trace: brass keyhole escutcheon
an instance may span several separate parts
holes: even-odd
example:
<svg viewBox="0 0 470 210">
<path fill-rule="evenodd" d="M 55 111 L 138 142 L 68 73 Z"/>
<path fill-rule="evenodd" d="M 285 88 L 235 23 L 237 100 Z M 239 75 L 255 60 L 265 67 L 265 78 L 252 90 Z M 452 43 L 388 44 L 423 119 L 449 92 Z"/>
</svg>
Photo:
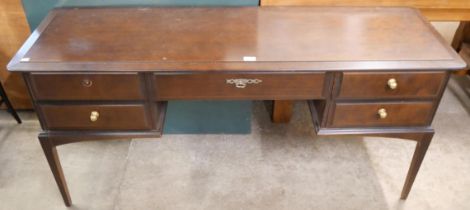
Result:
<svg viewBox="0 0 470 210">
<path fill-rule="evenodd" d="M 254 85 L 258 84 L 262 82 L 262 80 L 258 79 L 248 79 L 240 78 L 238 79 L 227 79 L 226 82 L 228 84 L 234 84 L 236 88 L 246 88 L 248 84 L 252 84 Z"/>
<path fill-rule="evenodd" d="M 84 87 L 91 87 L 93 83 L 90 79 L 83 79 L 81 83 Z"/>
<path fill-rule="evenodd" d="M 90 121 L 93 122 L 97 121 L 99 116 L 99 112 L 97 111 L 92 111 L 90 115 Z"/>
</svg>

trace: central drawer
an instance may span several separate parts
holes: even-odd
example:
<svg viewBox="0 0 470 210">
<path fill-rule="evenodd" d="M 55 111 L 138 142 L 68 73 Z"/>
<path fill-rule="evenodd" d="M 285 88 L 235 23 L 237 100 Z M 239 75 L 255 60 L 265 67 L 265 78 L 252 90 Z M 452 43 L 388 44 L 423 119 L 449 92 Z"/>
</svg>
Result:
<svg viewBox="0 0 470 210">
<path fill-rule="evenodd" d="M 325 73 L 304 73 L 260 74 L 228 74 L 203 73 L 199 74 L 160 75 L 155 75 L 156 100 L 194 99 L 289 99 L 316 99 L 323 98 L 323 93 L 325 81 Z"/>
<path fill-rule="evenodd" d="M 150 129 L 149 114 L 146 112 L 145 105 L 141 104 L 127 104 L 123 105 L 39 105 L 40 112 L 45 123 L 46 129 L 53 130 L 141 130 Z"/>
</svg>

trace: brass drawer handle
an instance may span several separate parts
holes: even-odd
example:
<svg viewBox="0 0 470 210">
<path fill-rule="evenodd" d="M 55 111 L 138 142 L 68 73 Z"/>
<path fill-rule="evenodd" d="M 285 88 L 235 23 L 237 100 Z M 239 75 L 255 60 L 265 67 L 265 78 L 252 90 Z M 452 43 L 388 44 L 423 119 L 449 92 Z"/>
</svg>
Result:
<svg viewBox="0 0 470 210">
<path fill-rule="evenodd" d="M 93 122 L 97 121 L 99 116 L 99 112 L 97 111 L 92 111 L 90 115 L 90 121 Z"/>
<path fill-rule="evenodd" d="M 228 84 L 235 84 L 235 87 L 238 88 L 244 88 L 248 85 L 246 84 L 258 84 L 262 82 L 262 80 L 258 79 L 227 79 L 226 82 Z"/>
<path fill-rule="evenodd" d="M 83 79 L 81 83 L 84 87 L 91 87 L 93 83 L 90 79 Z"/>
<path fill-rule="evenodd" d="M 381 119 L 385 119 L 387 116 L 388 115 L 386 109 L 384 108 L 380 108 L 382 109 L 379 109 L 377 113 L 380 118 Z"/>
<path fill-rule="evenodd" d="M 389 89 L 394 90 L 398 87 L 397 80 L 394 78 L 390 78 L 387 82 L 387 84 L 389 88 Z"/>
</svg>

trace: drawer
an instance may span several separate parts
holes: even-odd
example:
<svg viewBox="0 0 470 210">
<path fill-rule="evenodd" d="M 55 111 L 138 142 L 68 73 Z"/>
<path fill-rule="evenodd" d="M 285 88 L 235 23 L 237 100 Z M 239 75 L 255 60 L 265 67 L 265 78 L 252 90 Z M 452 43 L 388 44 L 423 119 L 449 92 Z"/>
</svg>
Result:
<svg viewBox="0 0 470 210">
<path fill-rule="evenodd" d="M 125 105 L 39 105 L 40 112 L 46 125 L 47 129 L 54 130 L 142 130 L 151 128 L 147 112 L 143 104 L 129 104 Z"/>
<path fill-rule="evenodd" d="M 170 75 L 155 75 L 156 96 L 157 100 L 186 99 L 281 99 L 314 99 L 323 98 L 323 94 L 325 75 L 324 73 L 307 73 L 285 74 L 192 74 Z"/>
<path fill-rule="evenodd" d="M 445 72 L 390 72 L 384 73 L 362 72 L 351 72 L 343 74 L 341 89 L 338 97 L 341 98 L 429 98 L 436 97 L 444 84 L 447 77 Z"/>
<path fill-rule="evenodd" d="M 335 108 L 334 115 L 331 123 L 332 127 L 368 127 L 375 126 L 379 127 L 394 126 L 424 126 L 430 124 L 433 113 L 433 102 L 398 102 L 396 103 L 337 103 Z"/>
<path fill-rule="evenodd" d="M 30 76 L 32 90 L 37 100 L 138 100 L 144 98 L 139 75 L 136 73 L 114 74 L 71 74 L 33 73 Z"/>
</svg>

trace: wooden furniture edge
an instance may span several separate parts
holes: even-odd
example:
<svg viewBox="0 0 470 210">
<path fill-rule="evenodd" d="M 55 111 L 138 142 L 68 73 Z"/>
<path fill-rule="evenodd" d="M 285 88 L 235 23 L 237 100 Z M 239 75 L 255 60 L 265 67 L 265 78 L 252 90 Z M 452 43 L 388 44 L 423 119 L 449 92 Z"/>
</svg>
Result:
<svg viewBox="0 0 470 210">
<path fill-rule="evenodd" d="M 14 56 L 7 65 L 7 70 L 11 71 L 17 67 L 21 62 L 21 60 L 38 39 L 42 33 L 53 20 L 55 18 L 59 11 L 59 9 L 52 9 L 48 14 L 42 21 L 39 25 L 31 34 L 25 42 Z"/>
<path fill-rule="evenodd" d="M 435 8 L 427 7 L 413 7 L 420 10 L 428 20 L 433 21 L 470 21 L 470 8 L 461 8 L 439 7 L 433 7 Z M 312 0 L 311 2 L 293 2 L 277 0 L 260 0 L 260 7 L 267 6 L 330 6 L 326 4 L 319 4 Z M 342 6 L 363 7 L 367 7 L 366 5 L 350 5 L 346 2 L 347 3 L 342 3 L 336 6 Z M 399 5 L 372 5 L 368 7 L 400 7 Z M 403 6 L 406 7 L 411 7 L 413 6 Z"/>
</svg>

